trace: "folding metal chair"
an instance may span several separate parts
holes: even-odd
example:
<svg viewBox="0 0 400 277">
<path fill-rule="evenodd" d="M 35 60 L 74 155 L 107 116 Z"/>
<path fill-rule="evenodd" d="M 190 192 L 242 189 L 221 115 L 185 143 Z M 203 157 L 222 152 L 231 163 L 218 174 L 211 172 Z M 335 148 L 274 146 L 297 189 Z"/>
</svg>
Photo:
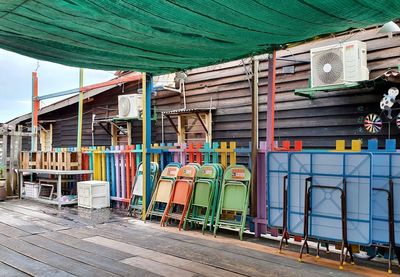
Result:
<svg viewBox="0 0 400 277">
<path fill-rule="evenodd" d="M 214 230 L 214 236 L 216 236 L 217 231 L 220 227 L 238 231 L 239 233 L 240 240 L 242 240 L 245 227 L 249 196 L 249 190 L 251 178 L 251 173 L 245 166 L 239 165 L 231 165 L 225 170 L 224 176 L 218 208 L 216 215 Z M 232 211 L 236 213 L 235 219 L 221 219 L 221 215 L 223 211 Z"/>
<path fill-rule="evenodd" d="M 132 189 L 130 204 L 128 211 L 130 216 L 135 216 L 139 214 L 140 215 L 142 211 L 142 207 L 143 185 L 143 167 L 142 163 L 140 163 L 137 168 Z M 157 178 L 158 173 L 159 171 L 159 167 L 157 163 L 153 162 L 151 162 L 150 173 L 150 177 L 151 183 L 149 187 L 150 191 L 153 192 L 154 184 Z"/>
<path fill-rule="evenodd" d="M 197 164 L 189 164 L 184 166 L 180 169 L 167 205 L 164 212 L 161 222 L 161 226 L 165 226 L 166 221 L 171 218 L 174 219 L 179 220 L 179 230 L 182 227 L 190 201 L 192 193 L 193 186 L 196 174 L 199 167 Z"/>
<path fill-rule="evenodd" d="M 209 215 L 216 211 L 213 208 L 213 203 L 217 203 L 217 197 L 219 193 L 219 187 L 222 182 L 223 169 L 220 164 L 206 164 L 201 167 L 196 176 L 196 180 L 194 184 L 193 192 L 191 198 L 188 211 L 185 218 L 184 229 L 186 228 L 187 224 L 193 225 L 194 224 L 202 224 L 202 229 L 203 235 L 208 223 L 212 226 L 214 217 Z"/>
<path fill-rule="evenodd" d="M 162 217 L 166 206 L 169 201 L 172 190 L 181 165 L 182 164 L 176 163 L 171 163 L 166 166 L 161 175 L 153 192 L 153 194 L 146 214 L 146 218 L 149 217 L 151 221 L 152 216 L 157 216 Z"/>
</svg>

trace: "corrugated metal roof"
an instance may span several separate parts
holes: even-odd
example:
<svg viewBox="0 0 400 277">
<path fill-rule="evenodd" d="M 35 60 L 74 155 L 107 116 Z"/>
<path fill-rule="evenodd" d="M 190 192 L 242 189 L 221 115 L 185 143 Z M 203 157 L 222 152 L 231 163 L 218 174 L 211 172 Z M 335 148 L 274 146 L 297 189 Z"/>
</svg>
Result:
<svg viewBox="0 0 400 277">
<path fill-rule="evenodd" d="M 74 96 L 68 98 L 54 103 L 46 106 L 40 109 L 39 114 L 39 116 L 48 113 L 65 107 L 73 104 L 78 103 L 79 99 L 78 95 L 74 95 Z M 92 91 L 85 92 L 84 96 L 84 100 L 85 99 L 95 96 L 111 89 L 117 86 L 118 85 L 110 85 L 112 86 L 108 86 L 91 90 Z M 12 125 L 16 125 L 23 121 L 27 120 L 31 118 L 31 113 L 28 113 L 21 116 L 15 118 L 7 122 L 7 123 Z"/>
</svg>

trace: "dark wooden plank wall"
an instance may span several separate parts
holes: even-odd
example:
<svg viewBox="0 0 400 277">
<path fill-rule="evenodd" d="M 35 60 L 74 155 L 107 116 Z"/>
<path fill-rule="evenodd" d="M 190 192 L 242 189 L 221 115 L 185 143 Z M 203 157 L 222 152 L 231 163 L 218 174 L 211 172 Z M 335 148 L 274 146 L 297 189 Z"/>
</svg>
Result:
<svg viewBox="0 0 400 277">
<path fill-rule="evenodd" d="M 92 146 L 92 117 L 94 113 L 97 118 L 112 116 L 117 115 L 118 111 L 118 95 L 125 94 L 137 93 L 138 83 L 136 82 L 123 86 L 119 86 L 86 100 L 84 106 L 82 144 L 84 146 Z M 53 126 L 53 147 L 67 147 L 76 146 L 77 126 L 77 115 L 78 105 L 74 104 L 39 117 L 42 120 L 52 122 Z M 100 126 L 95 125 L 95 131 L 94 142 L 96 146 L 107 146 L 111 144 L 111 138 Z M 141 123 L 135 121 L 133 131 L 134 129 L 133 136 L 137 142 L 141 137 Z"/>
<path fill-rule="evenodd" d="M 276 84 L 277 91 L 276 100 L 276 112 L 275 133 L 277 139 L 303 140 L 305 147 L 334 147 L 336 139 L 352 139 L 363 138 L 365 147 L 367 138 L 378 137 L 384 139 L 387 135 L 387 127 L 377 136 L 369 134 L 363 129 L 362 121 L 364 116 L 371 112 L 380 113 L 379 102 L 386 88 L 340 91 L 328 93 L 322 93 L 317 99 L 312 100 L 294 95 L 294 89 L 307 87 L 307 83 L 310 76 L 310 48 L 337 43 L 341 41 L 361 40 L 366 42 L 368 47 L 368 67 L 370 71 L 370 77 L 374 78 L 385 72 L 389 68 L 396 68 L 400 62 L 400 36 L 395 36 L 390 39 L 386 35 L 377 34 L 377 29 L 370 29 L 361 32 L 315 41 L 285 50 L 281 50 L 277 54 L 278 58 L 292 59 L 296 61 L 288 61 L 278 60 Z M 213 119 L 213 139 L 217 141 L 236 140 L 240 146 L 247 146 L 251 138 L 251 96 L 244 66 L 242 61 L 235 61 L 214 66 L 192 70 L 188 73 L 187 92 L 187 100 L 188 108 L 202 108 L 209 107 L 212 98 L 212 104 L 216 109 Z M 261 139 L 265 139 L 267 87 L 267 78 L 268 74 L 267 61 L 263 60 L 260 65 L 260 96 L 259 100 L 260 120 L 259 125 Z M 157 108 L 161 110 L 175 109 L 181 107 L 178 103 L 183 101 L 178 95 L 170 92 L 161 93 L 156 98 Z M 165 136 L 167 141 L 174 141 L 176 136 L 168 121 L 164 121 L 165 125 Z M 295 74 L 282 74 L 282 66 L 295 65 Z M 399 133 L 394 123 L 392 123 L 392 133 L 395 137 Z M 159 127 L 157 137 L 161 136 Z M 244 63 L 248 65 L 249 58 Z M 247 71 L 252 70 L 247 65 Z"/>
<path fill-rule="evenodd" d="M 379 101 L 388 88 L 340 91 L 320 94 L 317 99 L 312 100 L 294 95 L 294 89 L 307 87 L 307 83 L 310 76 L 309 52 L 311 48 L 337 43 L 341 41 L 362 40 L 368 44 L 368 66 L 371 78 L 375 78 L 390 68 L 396 68 L 400 62 L 400 36 L 396 35 L 392 38 L 377 33 L 376 28 L 315 41 L 277 52 L 278 58 L 291 59 L 292 61 L 277 60 L 277 82 L 275 135 L 278 140 L 291 139 L 303 139 L 305 147 L 334 147 L 336 139 L 349 139 L 363 138 L 365 147 L 367 138 L 378 137 L 384 139 L 387 135 L 387 125 L 378 136 L 369 134 L 363 129 L 362 120 L 365 115 L 372 112 L 380 114 Z M 188 80 L 186 85 L 187 99 L 187 108 L 207 108 L 213 105 L 216 109 L 213 115 L 213 141 L 237 141 L 239 146 L 247 146 L 251 138 L 251 95 L 246 71 L 252 71 L 249 63 L 250 59 L 246 59 L 188 71 Z M 138 86 L 136 82 L 123 87 L 117 87 L 94 97 L 92 101 L 85 104 L 83 146 L 91 146 L 91 123 L 93 112 L 98 117 L 116 113 L 118 93 L 136 93 Z M 55 119 L 53 126 L 53 147 L 76 146 L 77 103 L 40 117 L 46 120 Z M 259 114 L 260 140 L 265 139 L 267 86 L 268 67 L 266 58 L 260 63 Z M 162 91 L 152 98 L 158 112 L 167 111 L 183 107 L 183 98 L 175 92 Z M 98 125 L 95 129 L 95 145 L 110 145 L 110 138 Z M 169 122 L 165 118 L 165 142 L 175 142 L 177 137 Z M 161 116 L 153 126 L 153 142 L 161 142 Z M 135 122 L 133 132 L 133 143 L 141 143 L 141 122 Z M 282 74 L 282 66 L 295 65 L 295 74 Z M 392 135 L 397 136 L 399 132 L 394 124 L 392 124 Z"/>
</svg>

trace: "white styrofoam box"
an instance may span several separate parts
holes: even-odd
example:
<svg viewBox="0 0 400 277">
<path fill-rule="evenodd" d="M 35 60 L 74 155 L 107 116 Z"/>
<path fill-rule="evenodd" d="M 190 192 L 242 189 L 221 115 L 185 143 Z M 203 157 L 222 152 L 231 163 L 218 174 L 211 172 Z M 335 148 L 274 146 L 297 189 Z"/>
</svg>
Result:
<svg viewBox="0 0 400 277">
<path fill-rule="evenodd" d="M 94 180 L 92 181 L 86 181 L 78 182 L 77 184 L 78 202 L 78 206 L 91 209 L 96 209 L 110 207 L 110 193 L 109 182 L 103 181 L 98 181 Z"/>
<path fill-rule="evenodd" d="M 39 194 L 39 184 L 31 182 L 24 182 L 25 194 L 26 197 L 34 198 L 38 198 Z"/>
</svg>

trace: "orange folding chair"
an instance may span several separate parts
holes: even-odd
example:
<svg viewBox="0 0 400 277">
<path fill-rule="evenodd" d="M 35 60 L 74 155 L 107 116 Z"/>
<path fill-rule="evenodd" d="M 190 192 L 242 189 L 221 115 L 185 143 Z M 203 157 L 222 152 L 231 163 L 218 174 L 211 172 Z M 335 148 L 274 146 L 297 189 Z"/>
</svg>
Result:
<svg viewBox="0 0 400 277">
<path fill-rule="evenodd" d="M 168 203 L 174 186 L 175 180 L 178 174 L 181 165 L 176 163 L 171 163 L 166 166 L 161 175 L 153 191 L 152 198 L 147 209 L 146 218 L 149 217 L 150 221 L 154 215 L 155 216 L 162 217 L 164 213 L 166 207 Z"/>
<path fill-rule="evenodd" d="M 161 222 L 161 226 L 165 226 L 166 222 L 169 218 L 179 220 L 179 230 L 181 230 L 190 202 L 194 182 L 197 171 L 199 169 L 199 165 L 195 164 L 189 164 L 184 166 L 179 170 L 177 178 L 171 194 L 170 199 L 165 209 Z"/>
</svg>

